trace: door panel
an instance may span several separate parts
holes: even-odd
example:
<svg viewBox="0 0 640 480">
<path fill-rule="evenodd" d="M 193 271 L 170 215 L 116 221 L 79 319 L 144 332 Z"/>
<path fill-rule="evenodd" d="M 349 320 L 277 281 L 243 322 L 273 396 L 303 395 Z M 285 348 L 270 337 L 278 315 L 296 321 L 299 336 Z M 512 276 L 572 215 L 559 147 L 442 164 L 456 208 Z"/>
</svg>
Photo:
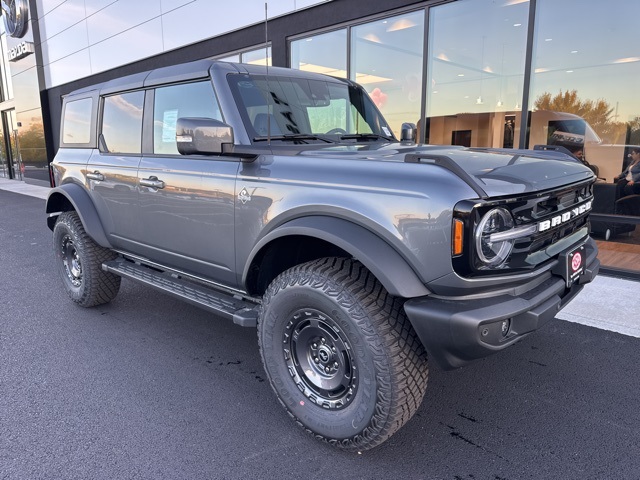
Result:
<svg viewBox="0 0 640 480">
<path fill-rule="evenodd" d="M 141 160 L 140 156 L 103 155 L 95 149 L 87 165 L 87 182 L 90 194 L 96 208 L 106 234 L 114 247 L 127 249 L 136 252 L 136 245 L 140 238 L 140 232 L 137 214 L 138 205 L 137 176 L 138 167 Z"/>
<path fill-rule="evenodd" d="M 239 162 L 218 157 L 195 158 L 183 157 L 143 157 L 138 173 L 139 181 L 140 229 L 145 240 L 144 255 L 169 266 L 206 277 L 214 281 L 233 286 L 236 280 L 235 274 L 234 221 L 235 185 Z"/>
<path fill-rule="evenodd" d="M 100 151 L 95 150 L 88 162 L 86 175 L 88 187 L 106 233 L 113 246 L 138 253 L 138 243 L 141 239 L 137 211 L 138 207 L 137 170 L 142 156 L 141 152 L 143 111 L 145 92 L 141 90 L 103 97 L 101 131 L 99 138 Z"/>
</svg>

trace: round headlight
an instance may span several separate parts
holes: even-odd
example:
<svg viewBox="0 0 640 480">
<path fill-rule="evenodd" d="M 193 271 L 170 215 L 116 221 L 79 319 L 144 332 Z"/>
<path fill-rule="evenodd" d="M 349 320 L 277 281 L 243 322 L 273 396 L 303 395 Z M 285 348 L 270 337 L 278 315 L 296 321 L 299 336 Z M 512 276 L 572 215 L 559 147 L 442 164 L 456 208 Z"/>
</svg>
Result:
<svg viewBox="0 0 640 480">
<path fill-rule="evenodd" d="M 496 240 L 496 234 L 507 231 L 512 229 L 514 225 L 513 219 L 509 211 L 503 208 L 495 208 L 485 214 L 477 226 L 475 234 L 475 245 L 477 254 L 480 261 L 487 267 L 496 268 L 506 261 L 513 247 L 514 239 Z M 494 235 L 493 240 L 490 236 Z"/>
</svg>

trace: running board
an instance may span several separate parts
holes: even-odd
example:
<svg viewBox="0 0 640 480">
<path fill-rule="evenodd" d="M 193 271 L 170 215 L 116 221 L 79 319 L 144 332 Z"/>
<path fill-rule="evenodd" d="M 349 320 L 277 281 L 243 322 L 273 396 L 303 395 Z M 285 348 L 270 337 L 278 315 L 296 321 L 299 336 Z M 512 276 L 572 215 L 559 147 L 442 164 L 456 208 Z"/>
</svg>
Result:
<svg viewBox="0 0 640 480">
<path fill-rule="evenodd" d="M 163 292 L 222 316 L 232 319 L 235 324 L 245 327 L 256 327 L 258 314 L 257 305 L 227 293 L 217 291 L 202 285 L 184 279 L 174 274 L 160 271 L 119 258 L 102 264 L 103 270 L 144 284 Z"/>
</svg>

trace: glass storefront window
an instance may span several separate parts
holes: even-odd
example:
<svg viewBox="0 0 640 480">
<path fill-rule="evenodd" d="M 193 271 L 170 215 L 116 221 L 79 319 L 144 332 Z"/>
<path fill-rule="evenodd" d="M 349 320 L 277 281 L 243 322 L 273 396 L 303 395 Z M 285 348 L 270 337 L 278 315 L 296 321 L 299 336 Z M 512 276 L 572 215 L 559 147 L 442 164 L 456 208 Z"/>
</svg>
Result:
<svg viewBox="0 0 640 480">
<path fill-rule="evenodd" d="M 290 50 L 291 54 L 291 67 L 296 69 L 329 75 L 337 77 L 347 78 L 347 30 L 343 29 L 306 38 L 291 42 Z"/>
<path fill-rule="evenodd" d="M 420 117 L 421 107 L 424 31 L 424 10 L 420 11 L 408 13 L 353 27 L 351 31 L 351 49 L 350 78 L 363 86 L 386 118 L 398 138 L 403 122 L 417 122 Z"/>
<path fill-rule="evenodd" d="M 604 267 L 640 272 L 640 195 L 630 195 L 617 187 L 616 177 L 634 160 L 633 148 L 640 145 L 640 97 L 638 93 L 638 80 L 640 76 L 640 57 L 637 46 L 633 41 L 640 16 L 640 3 L 623 0 L 611 0 L 607 2 L 590 2 L 587 9 L 581 0 L 537 0 L 529 112 L 530 116 L 529 147 L 538 144 L 551 144 L 563 147 L 588 163 L 599 179 L 594 186 L 593 213 L 606 216 L 591 222 L 592 234 L 599 244 L 599 257 Z"/>
<path fill-rule="evenodd" d="M 272 66 L 272 60 L 271 47 L 266 48 L 264 47 L 259 47 L 253 50 L 245 51 L 240 54 L 240 59 L 241 63 L 251 64 L 258 65 L 265 65 Z"/>
<path fill-rule="evenodd" d="M 555 112 L 568 120 L 576 120 L 579 116 L 587 122 L 572 128 L 545 122 L 531 122 L 530 145 L 538 143 L 553 143 L 571 148 L 582 146 L 586 160 L 597 168 L 599 176 L 609 182 L 621 172 L 626 158 L 625 144 L 640 144 L 640 97 L 638 93 L 638 80 L 640 76 L 640 57 L 637 46 L 629 40 L 637 29 L 637 20 L 640 16 L 640 3 L 623 0 L 612 0 L 605 3 L 591 1 L 587 10 L 580 0 L 567 0 L 560 2 L 549 0 L 538 0 L 537 5 L 530 109 L 533 113 L 545 111 Z"/>
<path fill-rule="evenodd" d="M 467 146 L 517 148 L 520 125 L 520 114 L 524 80 L 529 2 L 520 0 L 462 0 L 430 9 L 428 65 L 425 138 L 428 144 L 455 144 Z"/>
<path fill-rule="evenodd" d="M 212 59 L 235 63 L 244 63 L 258 65 L 263 65 L 268 64 L 268 66 L 272 66 L 272 51 L 270 45 L 266 48 L 264 46 L 221 57 L 211 57 Z"/>
</svg>

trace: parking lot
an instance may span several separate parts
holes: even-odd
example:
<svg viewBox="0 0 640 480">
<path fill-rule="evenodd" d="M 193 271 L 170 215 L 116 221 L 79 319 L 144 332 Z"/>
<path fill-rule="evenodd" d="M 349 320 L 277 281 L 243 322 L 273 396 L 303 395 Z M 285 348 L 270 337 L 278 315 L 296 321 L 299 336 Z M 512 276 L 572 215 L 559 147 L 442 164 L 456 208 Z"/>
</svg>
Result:
<svg viewBox="0 0 640 480">
<path fill-rule="evenodd" d="M 634 479 L 640 470 L 640 339 L 557 319 L 506 352 L 447 373 L 432 364 L 426 398 L 416 416 L 383 446 L 359 455 L 340 452 L 311 438 L 292 422 L 277 401 L 261 368 L 255 329 L 245 329 L 144 287 L 124 280 L 119 296 L 110 304 L 92 309 L 77 308 L 66 296 L 54 270 L 50 231 L 46 228 L 43 200 L 0 190 L 0 285 L 2 300 L 0 319 L 0 479 L 223 478 L 402 479 Z M 620 315 L 628 315 L 621 304 Z"/>
</svg>

